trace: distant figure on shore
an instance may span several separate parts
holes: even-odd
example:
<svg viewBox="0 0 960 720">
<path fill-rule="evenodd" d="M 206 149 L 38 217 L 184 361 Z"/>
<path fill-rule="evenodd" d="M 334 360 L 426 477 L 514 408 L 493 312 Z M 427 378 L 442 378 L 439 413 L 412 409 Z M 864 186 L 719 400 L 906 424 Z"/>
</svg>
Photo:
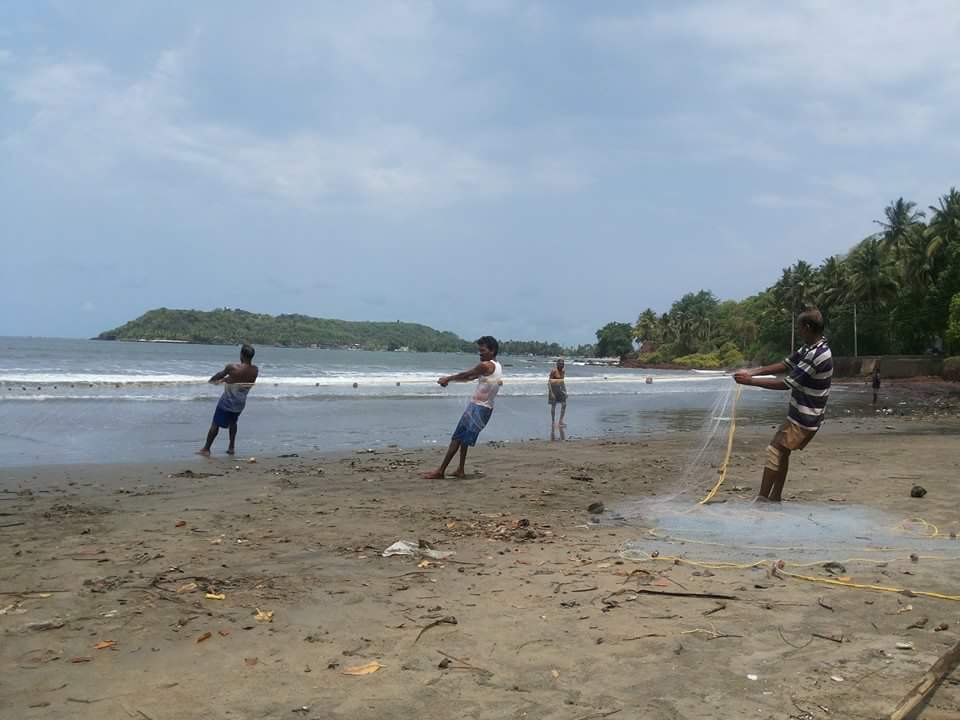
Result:
<svg viewBox="0 0 960 720">
<path fill-rule="evenodd" d="M 490 336 L 483 336 L 477 340 L 480 362 L 472 369 L 456 374 L 439 378 L 437 382 L 444 388 L 451 382 L 467 382 L 478 379 L 478 385 L 452 436 L 446 455 L 438 469 L 422 476 L 428 479 L 444 479 L 446 470 L 454 455 L 459 451 L 459 465 L 453 476 L 460 478 L 465 477 L 465 464 L 468 448 L 475 445 L 479 435 L 488 422 L 493 412 L 495 398 L 502 384 L 502 366 L 496 359 L 499 348 L 497 340 Z"/>
<path fill-rule="evenodd" d="M 550 371 L 548 383 L 548 402 L 550 406 L 552 424 L 557 427 L 566 427 L 564 422 L 567 404 L 567 392 L 565 384 L 565 361 L 561 358 L 556 361 L 556 367 Z M 556 407 L 558 403 L 561 407 L 560 418 L 558 424 L 556 418 Z"/>
<path fill-rule="evenodd" d="M 247 396 L 258 376 L 259 368 L 251 363 L 256 352 L 252 346 L 245 344 L 241 347 L 239 364 L 231 363 L 210 378 L 210 384 L 224 384 L 224 391 L 217 405 L 204 447 L 197 453 L 209 457 L 212 444 L 217 436 L 220 428 L 227 428 L 229 433 L 229 444 L 226 452 L 230 455 L 234 455 L 238 419 L 244 409 Z"/>
<path fill-rule="evenodd" d="M 739 384 L 775 390 L 791 390 L 791 397 L 787 421 L 780 427 L 766 450 L 767 458 L 757 501 L 780 502 L 789 466 L 789 459 L 792 451 L 805 449 L 821 426 L 830 390 L 833 371 L 831 351 L 823 335 L 823 317 L 819 311 L 810 308 L 798 316 L 798 330 L 803 346 L 782 362 L 756 369 L 738 371 L 733 378 Z M 761 378 L 756 376 L 786 374 L 784 379 Z"/>
<path fill-rule="evenodd" d="M 873 405 L 876 406 L 878 399 L 878 395 L 881 385 L 881 379 L 879 365 L 879 363 L 875 365 L 872 379 L 873 397 Z"/>
</svg>

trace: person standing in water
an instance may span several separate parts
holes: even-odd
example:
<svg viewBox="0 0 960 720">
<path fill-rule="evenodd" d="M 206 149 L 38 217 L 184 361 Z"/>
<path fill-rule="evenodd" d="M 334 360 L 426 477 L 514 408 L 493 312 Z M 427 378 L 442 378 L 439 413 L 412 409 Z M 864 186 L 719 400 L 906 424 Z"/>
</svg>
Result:
<svg viewBox="0 0 960 720">
<path fill-rule="evenodd" d="M 230 455 L 234 455 L 238 419 L 244 408 L 249 391 L 257 379 L 259 370 L 252 362 L 255 352 L 252 346 L 245 344 L 241 347 L 239 364 L 231 363 L 210 378 L 210 384 L 224 384 L 224 391 L 217 405 L 205 444 L 197 453 L 209 457 L 212 444 L 217 436 L 220 428 L 227 428 L 229 433 L 229 444 L 226 452 Z"/>
<path fill-rule="evenodd" d="M 821 427 L 831 385 L 833 367 L 831 351 L 823 335 L 824 321 L 819 310 L 809 309 L 797 316 L 798 330 L 803 346 L 782 362 L 752 370 L 741 370 L 733 376 L 738 384 L 774 390 L 791 390 L 791 397 L 787 421 L 780 427 L 766 450 L 767 458 L 757 501 L 780 502 L 788 471 L 791 452 L 804 449 Z M 756 377 L 764 375 L 777 375 L 788 373 L 784 379 Z"/>
<path fill-rule="evenodd" d="M 876 406 L 878 399 L 878 395 L 881 385 L 881 381 L 879 363 L 877 363 L 874 368 L 872 380 L 873 396 L 873 405 Z"/>
<path fill-rule="evenodd" d="M 559 427 L 566 427 L 564 422 L 567 404 L 567 392 L 565 384 L 565 361 L 561 358 L 556 361 L 556 366 L 550 371 L 548 383 L 548 401 L 551 411 L 551 419 L 554 426 Z M 559 423 L 557 423 L 556 416 L 556 407 L 558 403 L 561 407 Z"/>
<path fill-rule="evenodd" d="M 475 445 L 479 435 L 488 422 L 493 412 L 495 398 L 502 384 L 502 366 L 496 359 L 499 347 L 496 339 L 490 336 L 484 336 L 476 340 L 480 361 L 474 368 L 457 374 L 441 377 L 437 381 L 441 387 L 446 387 L 451 382 L 468 382 L 476 379 L 479 383 L 453 434 L 445 456 L 438 469 L 422 476 L 427 479 L 441 479 L 445 477 L 446 468 L 459 450 L 459 465 L 453 476 L 459 478 L 465 477 L 465 464 L 468 448 Z"/>
</svg>

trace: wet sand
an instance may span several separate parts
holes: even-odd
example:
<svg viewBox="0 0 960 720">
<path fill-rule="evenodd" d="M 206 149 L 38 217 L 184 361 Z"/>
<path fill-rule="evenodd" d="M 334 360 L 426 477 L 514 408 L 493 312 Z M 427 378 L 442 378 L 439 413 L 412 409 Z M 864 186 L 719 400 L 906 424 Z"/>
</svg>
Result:
<svg viewBox="0 0 960 720">
<path fill-rule="evenodd" d="M 768 569 L 704 571 L 696 566 L 621 560 L 622 543 L 638 537 L 637 528 L 594 525 L 586 507 L 669 490 L 698 437 L 680 434 L 646 441 L 484 444 L 469 455 L 467 480 L 424 481 L 418 475 L 439 461 L 438 452 L 387 450 L 349 455 L 197 461 L 172 465 L 57 467 L 0 471 L 9 490 L 0 494 L 0 716 L 7 718 L 482 718 L 883 718 L 939 656 L 960 639 L 960 602 L 839 588 L 775 576 Z M 943 528 L 957 528 L 960 426 L 955 419 L 880 417 L 832 421 L 806 452 L 796 456 L 785 495 L 794 502 L 858 502 L 904 517 L 920 515 Z M 960 563 L 903 561 L 846 568 L 852 581 L 960 594 Z M 739 429 L 729 477 L 720 499 L 747 498 L 755 491 L 770 427 Z M 936 691 L 922 718 L 960 717 L 960 672 Z M 444 561 L 380 556 L 385 547 L 402 538 L 457 553 Z M 725 594 L 737 599 L 655 596 L 654 592 Z M 383 666 L 366 676 L 345 673 L 375 661 Z M 909 497 L 915 483 L 929 491 L 922 500 Z M 829 579 L 824 568 L 808 572 Z"/>
</svg>

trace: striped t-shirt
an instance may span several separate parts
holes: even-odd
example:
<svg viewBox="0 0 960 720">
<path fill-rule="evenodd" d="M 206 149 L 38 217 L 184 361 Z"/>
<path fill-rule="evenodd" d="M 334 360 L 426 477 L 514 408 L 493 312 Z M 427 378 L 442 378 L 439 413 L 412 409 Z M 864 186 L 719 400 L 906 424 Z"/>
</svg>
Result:
<svg viewBox="0 0 960 720">
<path fill-rule="evenodd" d="M 818 430 L 821 425 L 830 390 L 833 368 L 831 351 L 825 339 L 821 339 L 815 344 L 802 347 L 783 361 L 790 372 L 784 381 L 792 392 L 788 417 L 790 421 L 802 428 L 813 431 Z"/>
</svg>

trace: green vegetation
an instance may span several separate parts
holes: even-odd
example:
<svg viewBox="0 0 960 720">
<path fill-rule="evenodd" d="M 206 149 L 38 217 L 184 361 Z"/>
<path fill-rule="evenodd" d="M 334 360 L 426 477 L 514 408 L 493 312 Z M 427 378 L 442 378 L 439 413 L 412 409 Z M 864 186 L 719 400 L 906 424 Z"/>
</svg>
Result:
<svg viewBox="0 0 960 720">
<path fill-rule="evenodd" d="M 211 311 L 183 310 L 162 308 L 149 311 L 135 320 L 100 334 L 98 340 L 176 340 L 202 344 L 237 345 L 243 343 L 294 347 L 357 348 L 368 350 L 398 350 L 402 348 L 420 352 L 475 352 L 475 342 L 465 340 L 450 332 L 441 332 L 424 325 L 399 322 L 360 322 L 318 318 L 296 314 L 272 315 L 258 314 L 236 309 L 219 309 Z M 501 342 L 501 352 L 505 354 L 556 356 L 576 353 L 592 355 L 593 346 L 567 350 L 556 343 L 511 340 Z"/>
<path fill-rule="evenodd" d="M 953 188 L 926 211 L 919 211 L 916 204 L 900 198 L 886 207 L 876 233 L 861 240 L 848 253 L 827 258 L 817 268 L 802 260 L 783 270 L 777 282 L 759 293 L 740 301 L 720 301 L 708 290 L 685 294 L 660 316 L 650 308 L 641 312 L 632 330 L 633 339 L 641 345 L 640 363 L 669 363 L 702 368 L 738 366 L 747 358 L 761 363 L 782 358 L 796 343 L 794 319 L 804 308 L 817 307 L 825 314 L 828 336 L 835 355 L 923 354 L 937 348 L 960 353 L 960 191 Z M 597 332 L 607 334 L 614 322 Z"/>
<path fill-rule="evenodd" d="M 161 309 L 152 310 L 116 329 L 107 331 L 97 337 L 102 340 L 182 340 L 195 343 L 235 345 L 245 343 L 282 346 L 357 347 L 373 350 L 395 350 L 405 347 L 415 351 L 458 351 L 466 349 L 467 344 L 454 333 L 438 331 L 423 325 L 399 322 L 357 322 L 317 318 L 296 314 L 287 314 L 275 316 L 231 309 L 219 309 L 211 311 Z"/>
<path fill-rule="evenodd" d="M 610 322 L 595 333 L 597 338 L 596 354 L 600 357 L 619 357 L 633 350 L 633 328 L 627 323 Z"/>
</svg>

